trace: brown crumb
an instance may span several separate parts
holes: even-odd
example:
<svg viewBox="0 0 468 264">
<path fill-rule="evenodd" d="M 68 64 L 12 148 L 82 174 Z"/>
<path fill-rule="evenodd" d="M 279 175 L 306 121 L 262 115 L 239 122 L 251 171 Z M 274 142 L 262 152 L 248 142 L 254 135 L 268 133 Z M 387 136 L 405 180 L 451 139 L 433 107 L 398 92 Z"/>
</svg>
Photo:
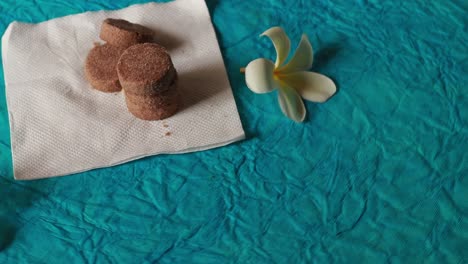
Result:
<svg viewBox="0 0 468 264">
<path fill-rule="evenodd" d="M 168 125 L 164 123 L 163 126 L 164 127 L 166 128 L 169 127 Z"/>
<path fill-rule="evenodd" d="M 171 132 L 167 132 L 166 131 L 165 136 L 171 136 L 172 133 Z"/>
</svg>

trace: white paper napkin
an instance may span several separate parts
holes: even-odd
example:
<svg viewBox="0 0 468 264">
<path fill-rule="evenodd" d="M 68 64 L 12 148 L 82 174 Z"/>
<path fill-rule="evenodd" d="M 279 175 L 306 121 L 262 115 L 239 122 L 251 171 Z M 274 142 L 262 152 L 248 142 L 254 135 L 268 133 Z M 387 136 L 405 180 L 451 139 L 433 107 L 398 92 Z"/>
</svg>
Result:
<svg viewBox="0 0 468 264">
<path fill-rule="evenodd" d="M 180 153 L 196 151 L 222 146 L 244 138 L 244 134 L 215 34 L 205 2 L 201 0 L 179 0 L 163 4 L 152 3 L 132 6 L 121 10 L 107 12 L 101 11 L 68 16 L 37 24 L 11 23 L 2 38 L 2 52 L 10 126 L 14 173 L 16 179 L 34 179 L 58 176 L 119 164 L 146 156 L 164 153 Z M 152 28 L 157 33 L 157 41 L 168 48 L 179 75 L 179 87 L 183 100 L 183 109 L 174 116 L 162 121 L 143 121 L 135 118 L 127 110 L 122 93 L 106 94 L 92 89 L 84 78 L 83 67 L 86 56 L 94 42 L 98 41 L 101 22 L 107 17 L 120 18 Z"/>
</svg>

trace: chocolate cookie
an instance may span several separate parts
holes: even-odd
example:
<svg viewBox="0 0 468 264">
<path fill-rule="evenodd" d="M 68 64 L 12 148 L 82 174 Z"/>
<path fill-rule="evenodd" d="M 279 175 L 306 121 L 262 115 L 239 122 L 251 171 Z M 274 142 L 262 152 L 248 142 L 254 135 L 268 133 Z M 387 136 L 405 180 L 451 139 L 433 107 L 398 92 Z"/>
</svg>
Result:
<svg viewBox="0 0 468 264">
<path fill-rule="evenodd" d="M 94 88 L 103 92 L 117 92 L 121 90 L 121 86 L 119 82 L 116 66 L 121 54 L 123 53 L 124 49 L 107 44 L 102 45 L 97 45 L 91 49 L 86 59 L 85 66 L 85 76 L 88 81 L 92 86 Z"/>
<path fill-rule="evenodd" d="M 137 95 L 125 92 L 125 98 L 128 110 L 136 117 L 140 119 L 147 120 L 159 120 L 167 118 L 175 114 L 179 107 L 179 98 L 177 90 L 175 86 L 162 93 L 157 95 Z"/>
<path fill-rule="evenodd" d="M 117 65 L 117 70 L 120 82 L 127 93 L 142 95 L 157 94 L 165 91 L 170 87 L 177 77 L 176 71 L 171 60 L 170 56 L 165 48 L 157 44 L 148 43 L 134 45 L 125 50 L 125 51 L 121 56 Z"/>
<path fill-rule="evenodd" d="M 115 19 L 109 18 L 104 20 L 101 27 L 100 38 L 108 43 L 112 45 L 121 47 L 126 48 L 136 44 L 141 43 L 152 41 L 153 36 L 153 32 L 149 29 L 141 25 L 132 23 L 122 19 Z"/>
</svg>

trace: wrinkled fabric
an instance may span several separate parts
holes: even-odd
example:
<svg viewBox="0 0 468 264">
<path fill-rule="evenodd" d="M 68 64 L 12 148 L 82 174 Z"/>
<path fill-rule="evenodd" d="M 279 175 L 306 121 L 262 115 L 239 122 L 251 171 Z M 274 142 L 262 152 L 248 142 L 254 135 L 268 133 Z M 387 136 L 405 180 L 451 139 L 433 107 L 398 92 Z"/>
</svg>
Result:
<svg viewBox="0 0 468 264">
<path fill-rule="evenodd" d="M 228 1 L 207 1 L 220 44 L 247 140 L 222 148 L 190 154 L 151 157 L 110 168 L 96 170 L 68 177 L 27 182 L 14 182 L 12 174 L 8 121 L 2 74 L 0 88 L 0 263 L 76 263 L 464 263 L 468 261 L 468 114 L 468 71 L 467 4 L 464 0 L 404 1 L 298 1 L 277 0 Z M 274 60 L 275 52 L 269 40 L 257 38 L 264 30 L 277 25 L 284 27 L 296 47 L 303 31 L 308 35 L 316 53 L 312 70 L 331 77 L 338 86 L 338 93 L 325 104 L 305 103 L 308 113 L 304 124 L 296 124 L 283 116 L 278 105 L 276 92 L 264 95 L 253 94 L 246 86 L 239 69 L 258 56 Z M 0 33 L 11 21 L 36 22 L 89 10 L 116 9 L 144 1 L 22 1 L 0 1 Z"/>
</svg>

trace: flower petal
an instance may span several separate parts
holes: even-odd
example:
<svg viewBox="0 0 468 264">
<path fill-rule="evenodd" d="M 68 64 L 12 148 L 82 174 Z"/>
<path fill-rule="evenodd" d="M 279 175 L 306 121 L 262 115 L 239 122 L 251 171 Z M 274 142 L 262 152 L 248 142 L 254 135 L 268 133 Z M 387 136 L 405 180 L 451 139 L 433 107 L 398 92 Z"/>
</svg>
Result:
<svg viewBox="0 0 468 264">
<path fill-rule="evenodd" d="M 277 70 L 283 73 L 287 73 L 297 71 L 303 71 L 308 70 L 312 67 L 313 61 L 313 49 L 311 44 L 307 36 L 303 34 L 300 42 L 293 56 L 289 62 Z"/>
<path fill-rule="evenodd" d="M 249 89 L 256 93 L 264 93 L 271 92 L 275 87 L 275 82 L 273 78 L 274 70 L 275 66 L 272 61 L 263 58 L 259 58 L 250 62 L 245 69 L 245 77 L 246 83 Z"/>
<path fill-rule="evenodd" d="M 298 72 L 287 74 L 283 74 L 279 76 L 283 82 L 287 83 L 290 87 L 294 87 L 297 91 L 304 99 L 315 102 L 324 102 L 336 93 L 336 85 L 331 79 L 324 75 L 312 72 L 305 72 Z"/>
<path fill-rule="evenodd" d="M 275 68 L 277 68 L 281 66 L 286 60 L 290 51 L 290 40 L 284 31 L 281 27 L 272 27 L 260 35 L 261 36 L 266 36 L 270 38 L 276 50 L 277 56 L 275 63 Z"/>
<path fill-rule="evenodd" d="M 279 92 L 278 97 L 279 102 L 282 112 L 288 117 L 296 122 L 301 122 L 304 120 L 306 112 L 302 99 L 297 92 L 286 84 L 282 82 L 280 82 Z"/>
</svg>

